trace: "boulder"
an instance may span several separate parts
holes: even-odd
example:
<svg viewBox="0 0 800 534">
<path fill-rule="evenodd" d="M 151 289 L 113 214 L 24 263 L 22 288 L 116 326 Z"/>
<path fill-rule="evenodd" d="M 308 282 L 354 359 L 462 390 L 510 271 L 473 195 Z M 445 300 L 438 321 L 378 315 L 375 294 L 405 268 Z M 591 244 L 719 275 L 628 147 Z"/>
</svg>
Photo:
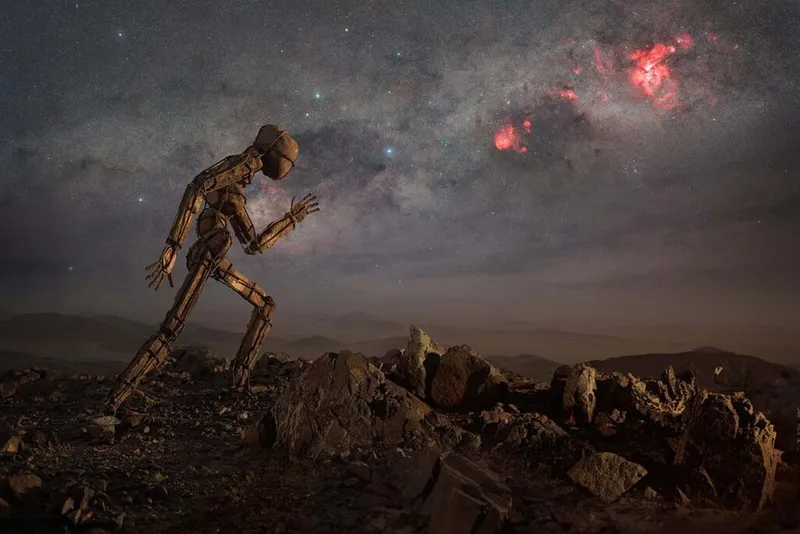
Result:
<svg viewBox="0 0 800 534">
<path fill-rule="evenodd" d="M 596 407 L 596 384 L 597 370 L 586 364 L 578 364 L 571 369 L 564 385 L 563 398 L 563 409 L 565 418 L 581 425 L 591 423 Z"/>
<path fill-rule="evenodd" d="M 0 452 L 11 454 L 15 454 L 23 452 L 24 446 L 23 437 L 15 434 L 10 436 L 5 442 Z"/>
<path fill-rule="evenodd" d="M 35 494 L 42 489 L 42 479 L 36 475 L 28 473 L 23 473 L 10 476 L 7 480 L 7 487 L 13 499 L 19 501 L 26 499 Z"/>
<path fill-rule="evenodd" d="M 577 462 L 568 472 L 568 476 L 576 483 L 584 487 L 596 497 L 606 503 L 611 503 L 617 500 L 626 492 L 639 482 L 648 472 L 642 465 L 631 462 L 620 456 L 607 452 L 599 452 L 586 457 Z"/>
<path fill-rule="evenodd" d="M 472 353 L 470 346 L 463 345 L 451 347 L 441 357 L 430 382 L 430 392 L 428 398 L 434 406 L 447 410 L 479 410 L 492 406 L 502 398 L 508 391 L 508 383 L 500 371 L 478 356 Z"/>
<path fill-rule="evenodd" d="M 44 369 L 30 368 L 19 371 L 13 369 L 6 372 L 0 379 L 0 398 L 6 398 L 11 397 L 17 394 L 23 386 L 36 382 L 45 378 L 47 373 Z"/>
<path fill-rule="evenodd" d="M 424 399 L 427 390 L 426 386 L 428 381 L 428 367 L 435 364 L 439 357 L 446 352 L 444 348 L 436 343 L 418 326 L 411 325 L 409 340 L 406 350 L 401 354 L 397 355 L 397 366 L 396 373 L 398 377 L 411 392 Z"/>
<path fill-rule="evenodd" d="M 685 432 L 676 444 L 675 466 L 681 466 L 688 474 L 683 491 L 692 499 L 704 499 L 719 503 L 728 508 L 758 511 L 771 500 L 775 489 L 775 474 L 781 455 L 775 448 L 776 433 L 772 424 L 760 412 L 755 412 L 749 400 L 740 395 L 727 395 L 702 391 L 684 416 Z"/>
<path fill-rule="evenodd" d="M 434 449 L 425 449 L 403 463 L 397 471 L 402 473 L 400 486 L 402 503 L 406 509 L 411 509 L 423 517 L 427 525 L 426 532 L 433 534 L 446 534 L 460 532 L 487 534 L 500 532 L 509 516 L 511 505 L 511 492 L 498 475 L 460 455 L 452 453 L 442 453 Z"/>
<path fill-rule="evenodd" d="M 276 401 L 273 407 L 257 424 L 257 429 L 246 433 L 248 442 L 255 441 L 253 434 L 259 435 L 257 441 L 263 446 L 286 449 L 292 454 L 314 457 L 339 453 L 355 447 L 369 447 L 378 444 L 400 444 L 412 437 L 422 434 L 421 422 L 430 410 L 428 406 L 405 390 L 385 378 L 384 374 L 360 354 L 345 351 L 338 353 L 328 353 L 315 360 L 309 367 Z"/>
<path fill-rule="evenodd" d="M 178 347 L 171 354 L 169 370 L 178 373 L 186 372 L 194 379 L 198 379 L 210 376 L 216 373 L 227 371 L 229 364 L 227 360 L 215 356 L 211 350 L 205 348 L 191 347 Z"/>
</svg>

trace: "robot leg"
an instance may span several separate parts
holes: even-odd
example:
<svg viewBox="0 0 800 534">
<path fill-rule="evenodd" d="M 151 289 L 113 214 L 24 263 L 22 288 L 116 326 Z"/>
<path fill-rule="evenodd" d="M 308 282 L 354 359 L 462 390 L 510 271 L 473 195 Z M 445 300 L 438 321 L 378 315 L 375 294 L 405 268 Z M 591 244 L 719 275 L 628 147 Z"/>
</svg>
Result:
<svg viewBox="0 0 800 534">
<path fill-rule="evenodd" d="M 175 341 L 185 326 L 188 315 L 196 304 L 209 277 L 231 246 L 230 236 L 226 232 L 222 234 L 215 234 L 196 243 L 190 249 L 187 260 L 190 271 L 177 294 L 172 306 L 161 325 L 158 333 L 147 340 L 127 367 L 117 378 L 108 399 L 108 404 L 113 411 L 117 410 L 135 390 L 145 375 L 160 365 L 168 357 L 170 345 Z"/>
<path fill-rule="evenodd" d="M 232 266 L 230 261 L 226 259 L 218 265 L 213 277 L 234 290 L 254 306 L 248 326 L 239 348 L 231 369 L 232 385 L 232 390 L 239 392 L 249 390 L 250 375 L 258 357 L 261 346 L 272 326 L 271 318 L 275 307 L 275 302 L 273 298 L 265 293 L 260 287 Z"/>
</svg>

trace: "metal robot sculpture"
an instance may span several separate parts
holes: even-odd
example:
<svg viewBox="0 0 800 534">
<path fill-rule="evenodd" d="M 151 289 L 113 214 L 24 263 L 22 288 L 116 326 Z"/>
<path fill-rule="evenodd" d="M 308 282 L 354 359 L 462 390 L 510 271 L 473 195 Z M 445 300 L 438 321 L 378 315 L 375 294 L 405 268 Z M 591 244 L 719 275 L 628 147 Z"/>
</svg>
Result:
<svg viewBox="0 0 800 534">
<path fill-rule="evenodd" d="M 247 329 L 231 368 L 232 392 L 249 392 L 250 375 L 261 346 L 272 325 L 271 319 L 276 303 L 264 290 L 237 270 L 225 256 L 233 243 L 227 225 L 229 224 L 248 256 L 261 253 L 291 231 L 309 214 L 319 210 L 315 195 L 307 195 L 296 203 L 293 197 L 289 212 L 257 234 L 246 208 L 245 188 L 259 170 L 268 177 L 276 181 L 285 178 L 293 168 L 299 151 L 297 143 L 289 133 L 276 125 L 266 125 L 261 128 L 253 144 L 240 154 L 228 156 L 202 172 L 187 186 L 159 261 L 147 266 L 149 286 L 157 290 L 165 277 L 173 288 L 171 272 L 187 236 L 193 219 L 198 213 L 196 231 L 198 239 L 189 249 L 187 255 L 188 274 L 157 333 L 146 341 L 128 366 L 118 377 L 107 400 L 108 407 L 115 412 L 136 389 L 143 377 L 163 362 L 169 354 L 170 346 L 179 336 L 209 277 L 220 281 L 238 293 L 254 307 Z"/>
</svg>

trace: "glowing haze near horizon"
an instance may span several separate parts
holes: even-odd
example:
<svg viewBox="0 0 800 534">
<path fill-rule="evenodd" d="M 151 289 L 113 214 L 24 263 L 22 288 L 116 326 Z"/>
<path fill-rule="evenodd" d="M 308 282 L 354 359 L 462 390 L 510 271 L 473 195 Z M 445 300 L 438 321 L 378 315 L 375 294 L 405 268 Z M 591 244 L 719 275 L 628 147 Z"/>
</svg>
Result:
<svg viewBox="0 0 800 534">
<path fill-rule="evenodd" d="M 685 323 L 794 326 L 800 322 L 800 124 L 800 12 L 796 1 L 462 2 L 376 2 L 94 2 L 14 2 L 0 22 L 0 162 L 1 290 L 9 309 L 95 312 L 161 319 L 175 293 L 168 286 L 157 293 L 147 290 L 142 267 L 158 258 L 187 181 L 223 156 L 244 150 L 262 124 L 277 123 L 296 135 L 301 148 L 297 168 L 285 182 L 251 185 L 250 213 L 259 228 L 283 214 L 292 196 L 316 192 L 323 208 L 264 256 L 247 257 L 236 247 L 231 260 L 277 299 L 276 330 L 284 317 L 365 311 L 391 319 L 439 318 L 496 325 L 512 319 L 553 326 Z M 198 308 L 198 318 L 217 313 L 247 321 L 248 305 L 212 281 Z M 177 285 L 185 272 L 183 257 L 176 272 Z"/>
</svg>

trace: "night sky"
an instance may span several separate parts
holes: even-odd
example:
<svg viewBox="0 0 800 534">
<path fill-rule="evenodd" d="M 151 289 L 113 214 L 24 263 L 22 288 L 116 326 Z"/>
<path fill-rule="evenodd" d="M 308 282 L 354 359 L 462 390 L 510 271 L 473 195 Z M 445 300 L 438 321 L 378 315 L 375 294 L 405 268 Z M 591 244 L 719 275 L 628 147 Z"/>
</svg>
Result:
<svg viewBox="0 0 800 534">
<path fill-rule="evenodd" d="M 363 311 L 391 319 L 435 318 L 495 325 L 511 320 L 558 327 L 679 323 L 796 326 L 800 319 L 800 3 L 788 0 L 559 1 L 176 1 L 28 2 L 8 2 L 0 21 L 0 187 L 0 306 L 14 311 L 102 312 L 160 321 L 176 291 L 165 284 L 157 293 L 147 289 L 144 266 L 158 259 L 186 184 L 205 167 L 250 145 L 261 125 L 274 122 L 290 131 L 301 145 L 297 168 L 283 183 L 251 184 L 248 206 L 258 230 L 285 212 L 293 195 L 317 193 L 322 209 L 265 255 L 249 257 L 235 244 L 231 261 L 277 299 L 276 331 L 284 318 Z M 251 310 L 236 294 L 212 281 L 199 306 L 198 319 L 216 313 L 246 320 Z M 175 272 L 178 285 L 186 271 L 183 255 Z"/>
</svg>

